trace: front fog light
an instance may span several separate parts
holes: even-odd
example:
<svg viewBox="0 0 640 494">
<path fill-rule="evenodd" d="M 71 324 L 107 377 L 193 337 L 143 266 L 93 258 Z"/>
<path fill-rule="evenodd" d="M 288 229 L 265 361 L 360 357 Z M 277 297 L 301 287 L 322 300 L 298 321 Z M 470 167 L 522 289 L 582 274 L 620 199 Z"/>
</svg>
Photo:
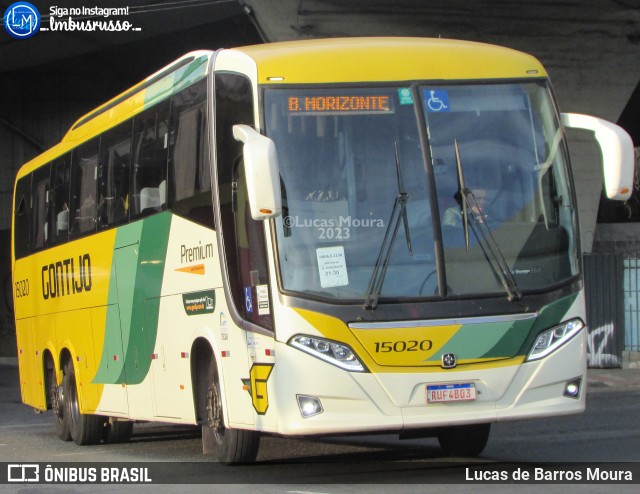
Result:
<svg viewBox="0 0 640 494">
<path fill-rule="evenodd" d="M 527 361 L 537 360 L 547 356 L 563 345 L 581 331 L 584 327 L 584 323 L 577 318 L 545 331 L 538 336 L 527 358 Z"/>
<path fill-rule="evenodd" d="M 565 384 L 565 388 L 563 394 L 563 396 L 570 398 L 578 399 L 580 395 L 581 386 L 582 382 L 582 378 L 576 378 L 576 379 L 569 381 Z"/>
<path fill-rule="evenodd" d="M 302 395 L 297 395 L 298 406 L 301 414 L 303 418 L 308 418 L 320 414 L 324 411 L 321 403 L 319 399 L 315 397 L 308 396 Z"/>
</svg>

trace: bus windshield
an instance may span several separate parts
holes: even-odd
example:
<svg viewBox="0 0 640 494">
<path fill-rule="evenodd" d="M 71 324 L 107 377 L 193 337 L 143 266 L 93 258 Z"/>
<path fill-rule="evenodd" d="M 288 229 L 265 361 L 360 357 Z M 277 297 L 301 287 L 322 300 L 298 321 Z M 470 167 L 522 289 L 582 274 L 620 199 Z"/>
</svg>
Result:
<svg viewBox="0 0 640 494">
<path fill-rule="evenodd" d="M 309 297 L 361 301 L 371 298 L 373 280 L 379 284 L 381 301 L 443 297 L 504 296 L 503 275 L 492 261 L 478 228 L 465 228 L 464 222 L 473 220 L 492 237 L 522 293 L 548 289 L 572 278 L 578 273 L 576 217 L 564 143 L 552 99 L 544 82 L 306 89 L 269 88 L 264 92 L 266 134 L 276 142 L 281 176 L 283 215 L 275 220 L 278 257 L 282 289 Z M 464 170 L 464 184 L 474 198 L 464 215 L 459 170 Z M 426 138 L 420 138 L 420 127 L 426 129 Z"/>
</svg>

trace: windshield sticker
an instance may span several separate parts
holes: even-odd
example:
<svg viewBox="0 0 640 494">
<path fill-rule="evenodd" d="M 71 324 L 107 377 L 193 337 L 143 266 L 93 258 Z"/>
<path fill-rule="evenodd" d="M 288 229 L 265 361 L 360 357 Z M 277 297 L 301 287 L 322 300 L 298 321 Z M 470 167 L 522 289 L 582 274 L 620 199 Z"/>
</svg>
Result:
<svg viewBox="0 0 640 494">
<path fill-rule="evenodd" d="M 269 315 L 270 313 L 269 295 L 268 290 L 268 285 L 264 284 L 264 285 L 256 285 L 256 291 L 258 306 L 258 316 Z"/>
<path fill-rule="evenodd" d="M 316 248 L 316 251 L 320 281 L 323 288 L 346 286 L 349 284 L 345 258 L 344 246 L 335 246 L 333 247 Z"/>
<path fill-rule="evenodd" d="M 424 90 L 424 96 L 428 112 L 451 112 L 450 107 L 448 94 L 448 90 Z"/>
<path fill-rule="evenodd" d="M 405 87 L 403 88 L 398 88 L 398 93 L 400 105 L 411 105 L 414 103 L 413 96 L 411 89 L 412 88 Z"/>
</svg>

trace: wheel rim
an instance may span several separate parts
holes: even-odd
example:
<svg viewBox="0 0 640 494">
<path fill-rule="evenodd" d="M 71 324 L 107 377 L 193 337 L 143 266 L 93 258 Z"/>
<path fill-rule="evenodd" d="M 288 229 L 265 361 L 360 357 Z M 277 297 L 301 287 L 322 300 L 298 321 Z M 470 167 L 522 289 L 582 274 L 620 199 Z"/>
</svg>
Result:
<svg viewBox="0 0 640 494">
<path fill-rule="evenodd" d="M 64 396 L 63 387 L 55 384 L 55 381 L 52 387 L 52 410 L 55 416 L 60 420 L 64 417 Z"/>
<path fill-rule="evenodd" d="M 55 370 L 51 369 L 50 375 L 50 379 L 49 383 L 51 399 L 51 408 L 56 418 L 60 420 L 62 419 L 64 412 L 63 408 L 64 404 L 64 397 L 63 388 L 61 384 L 60 387 L 57 383 Z"/>
<path fill-rule="evenodd" d="M 68 398 L 69 404 L 70 418 L 74 428 L 78 422 L 79 416 L 79 407 L 78 402 L 74 375 L 73 374 L 70 376 L 69 394 Z"/>
<path fill-rule="evenodd" d="M 208 391 L 208 404 L 207 408 L 208 412 L 208 422 L 209 426 L 212 430 L 217 443 L 221 444 L 224 441 L 225 429 L 219 390 L 216 384 L 212 383 Z"/>
</svg>

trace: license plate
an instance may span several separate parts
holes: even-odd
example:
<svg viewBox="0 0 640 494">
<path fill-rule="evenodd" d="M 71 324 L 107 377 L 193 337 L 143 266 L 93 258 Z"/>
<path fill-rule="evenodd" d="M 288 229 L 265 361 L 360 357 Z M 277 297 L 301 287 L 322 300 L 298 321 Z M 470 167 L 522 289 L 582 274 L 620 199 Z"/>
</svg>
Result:
<svg viewBox="0 0 640 494">
<path fill-rule="evenodd" d="M 443 384 L 427 385 L 426 390 L 428 403 L 448 402 L 471 401 L 476 400 L 476 388 L 474 383 L 455 383 L 451 384 Z"/>
</svg>

